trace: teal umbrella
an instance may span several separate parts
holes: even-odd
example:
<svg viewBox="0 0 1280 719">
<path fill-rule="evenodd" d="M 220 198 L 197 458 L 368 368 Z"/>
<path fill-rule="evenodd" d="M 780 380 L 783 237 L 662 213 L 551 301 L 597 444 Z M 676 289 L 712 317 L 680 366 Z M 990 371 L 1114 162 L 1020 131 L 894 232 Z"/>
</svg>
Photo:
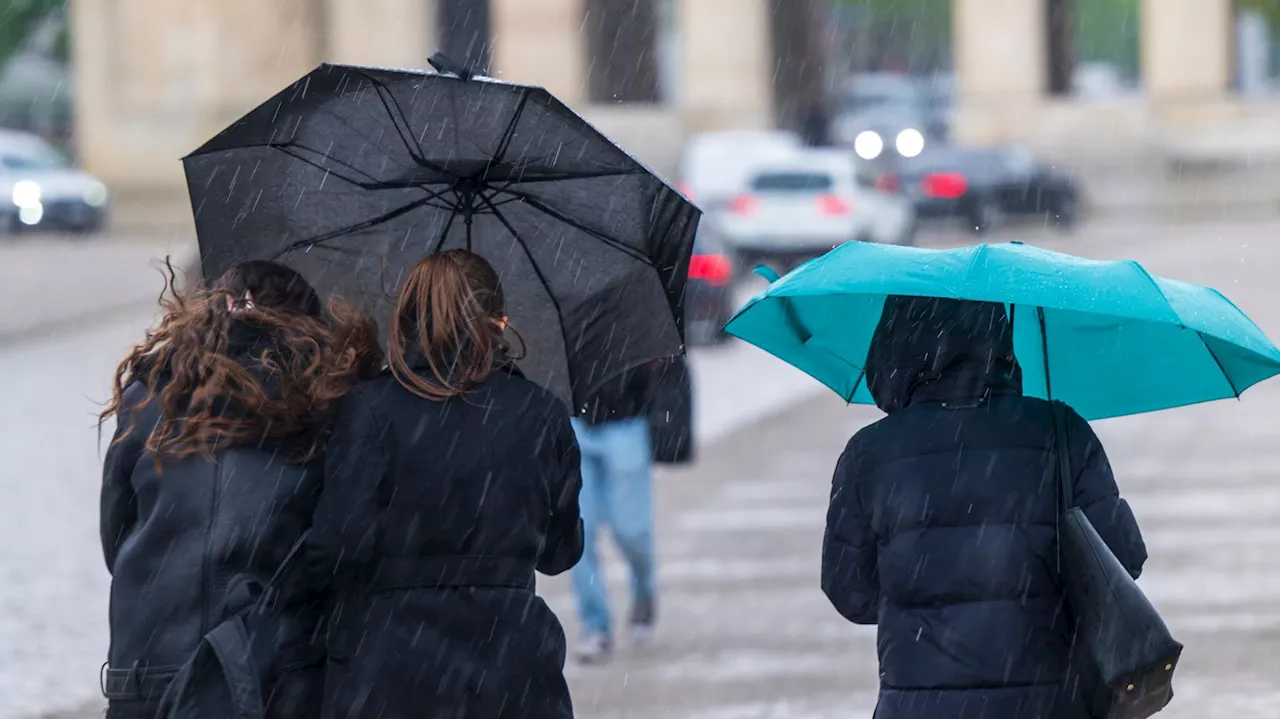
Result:
<svg viewBox="0 0 1280 719">
<path fill-rule="evenodd" d="M 853 242 L 841 246 L 780 278 L 762 269 L 772 285 L 742 308 L 726 325 L 727 332 L 757 346 L 813 376 L 852 403 L 875 404 L 862 374 L 869 347 L 887 295 L 902 295 L 1002 302 L 1012 320 L 1015 353 L 1024 370 L 1024 394 L 1065 401 L 1088 419 L 1122 416 L 1238 396 L 1249 386 L 1280 373 L 1280 351 L 1244 313 L 1215 289 L 1153 276 L 1134 261 L 1101 262 L 1013 243 L 937 250 Z"/>
</svg>

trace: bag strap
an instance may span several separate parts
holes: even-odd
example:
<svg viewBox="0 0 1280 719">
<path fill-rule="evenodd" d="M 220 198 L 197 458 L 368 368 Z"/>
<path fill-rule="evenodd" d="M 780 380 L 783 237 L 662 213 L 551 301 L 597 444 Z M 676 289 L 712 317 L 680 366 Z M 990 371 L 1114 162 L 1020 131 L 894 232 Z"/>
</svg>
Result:
<svg viewBox="0 0 1280 719">
<path fill-rule="evenodd" d="M 253 644 L 242 618 L 236 617 L 222 623 L 208 634 L 206 638 L 223 671 L 225 683 L 231 698 L 234 719 L 261 719 L 265 714 L 263 703 L 263 692 L 259 676 L 253 668 L 252 658 Z"/>
<path fill-rule="evenodd" d="M 254 604 L 253 611 L 259 611 L 267 605 L 268 597 L 279 591 L 288 573 L 297 562 L 302 553 L 312 529 L 308 527 L 295 541 L 265 586 L 262 593 Z"/>
<path fill-rule="evenodd" d="M 182 718 L 185 706 L 183 700 L 205 663 L 206 649 L 212 652 L 222 674 L 222 679 L 231 699 L 233 713 L 230 719 L 261 719 L 265 716 L 263 691 L 259 674 L 253 658 L 254 642 L 246 622 L 246 617 L 264 612 L 289 571 L 301 554 L 310 533 L 308 528 L 294 543 L 254 603 L 224 620 L 202 637 L 199 644 L 162 696 L 157 716 L 173 719 Z"/>
<path fill-rule="evenodd" d="M 1067 412 L 1066 405 L 1054 399 L 1051 403 L 1054 433 L 1053 452 L 1055 459 L 1055 490 L 1057 511 L 1055 518 L 1058 538 L 1057 549 L 1057 561 L 1059 574 L 1062 568 L 1061 543 L 1061 516 L 1074 505 L 1074 482 L 1069 453 L 1070 447 L 1067 431 Z"/>
</svg>

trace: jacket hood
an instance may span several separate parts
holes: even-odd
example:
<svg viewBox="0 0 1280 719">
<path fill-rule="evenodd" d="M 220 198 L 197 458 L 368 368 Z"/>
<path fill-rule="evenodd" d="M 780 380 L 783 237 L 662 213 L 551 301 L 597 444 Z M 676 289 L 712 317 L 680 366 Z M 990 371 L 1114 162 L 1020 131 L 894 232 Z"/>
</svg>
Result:
<svg viewBox="0 0 1280 719">
<path fill-rule="evenodd" d="M 994 393 L 1020 395 L 1022 391 L 1021 371 L 1013 354 L 1012 327 L 1003 305 L 998 303 L 923 297 L 889 296 L 871 341 L 865 370 L 868 387 L 877 406 L 886 413 L 892 413 L 918 402 L 981 404 Z"/>
</svg>

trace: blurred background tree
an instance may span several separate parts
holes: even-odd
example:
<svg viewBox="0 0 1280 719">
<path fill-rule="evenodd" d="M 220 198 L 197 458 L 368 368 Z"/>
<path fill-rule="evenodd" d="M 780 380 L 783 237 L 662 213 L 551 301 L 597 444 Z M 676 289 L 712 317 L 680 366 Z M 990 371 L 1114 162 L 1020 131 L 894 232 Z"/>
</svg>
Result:
<svg viewBox="0 0 1280 719">
<path fill-rule="evenodd" d="M 0 126 L 35 132 L 65 148 L 70 142 L 73 102 L 69 72 L 70 44 L 66 18 L 65 0 L 0 0 Z"/>
<path fill-rule="evenodd" d="M 834 0 L 835 27 L 845 46 L 843 54 L 851 72 L 891 71 L 930 74 L 950 70 L 952 54 L 952 2 L 935 0 Z"/>
<path fill-rule="evenodd" d="M 949 0 L 831 0 L 837 37 L 837 62 L 852 72 L 890 71 L 924 75 L 949 72 L 953 68 L 952 47 L 953 3 Z M 1050 0 L 1051 17 L 1045 29 L 1046 46 L 1053 51 L 1053 85 L 1056 92 L 1070 92 L 1077 65 L 1087 63 L 1094 66 L 1104 66 L 1124 83 L 1136 83 L 1140 73 L 1140 0 Z M 1240 5 L 1263 6 L 1280 17 L 1280 0 L 1239 0 Z"/>
<path fill-rule="evenodd" d="M 1076 0 L 1076 38 L 1077 58 L 1080 62 L 1109 64 L 1114 67 L 1118 76 L 1129 83 L 1136 83 L 1140 75 L 1140 0 Z"/>
<path fill-rule="evenodd" d="M 1280 0 L 1236 0 L 1236 7 L 1237 11 L 1244 11 L 1249 10 L 1254 11 L 1262 15 L 1267 21 L 1270 26 L 1274 28 L 1280 25 Z"/>
<path fill-rule="evenodd" d="M 69 58 L 69 39 L 66 24 L 64 20 L 66 0 L 0 0 L 0 67 L 4 66 L 11 58 L 25 47 L 36 32 L 50 22 L 59 22 L 59 27 L 49 49 L 52 58 L 66 62 Z"/>
</svg>

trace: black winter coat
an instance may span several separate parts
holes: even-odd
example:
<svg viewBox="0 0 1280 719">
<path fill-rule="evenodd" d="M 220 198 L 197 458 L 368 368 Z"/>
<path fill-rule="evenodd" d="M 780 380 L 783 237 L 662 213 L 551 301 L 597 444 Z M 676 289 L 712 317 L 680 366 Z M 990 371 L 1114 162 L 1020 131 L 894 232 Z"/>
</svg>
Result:
<svg viewBox="0 0 1280 719">
<path fill-rule="evenodd" d="M 823 550 L 822 587 L 836 609 L 852 623 L 877 624 L 881 690 L 876 719 L 1063 719 L 1089 716 L 1081 700 L 1082 685 L 1068 658 L 1070 641 L 1055 562 L 1055 504 L 1052 408 L 1046 401 L 1023 397 L 1002 306 L 964 302 L 890 299 L 875 337 L 866 370 L 869 387 L 887 417 L 854 435 L 835 471 Z M 1072 411 L 1068 430 L 1076 499 L 1119 560 L 1136 578 L 1147 553 L 1131 510 L 1120 496 L 1103 448 L 1087 423 Z"/>
<path fill-rule="evenodd" d="M 534 573 L 561 574 L 578 562 L 584 545 L 579 511 L 580 455 L 566 405 L 513 370 L 499 370 L 465 396 L 435 403 L 408 392 L 387 374 L 358 387 L 344 399 L 328 450 L 326 481 L 310 541 L 317 572 L 337 577 L 338 602 L 329 626 L 329 659 L 324 716 L 345 719 L 569 718 L 573 714 L 563 669 L 567 649 L 561 623 L 534 590 Z"/>
<path fill-rule="evenodd" d="M 158 475 L 153 457 L 143 448 L 149 432 L 161 418 L 157 400 L 142 405 L 148 393 L 145 385 L 137 381 L 127 388 L 115 438 L 132 425 L 135 429 L 110 447 L 105 457 L 99 530 L 107 566 L 112 576 L 110 595 L 110 648 L 103 686 L 112 689 L 109 717 L 150 715 L 169 679 L 192 653 L 203 636 L 226 618 L 253 603 L 252 585 L 265 586 L 310 522 L 319 494 L 322 466 L 290 463 L 285 445 L 236 448 L 219 452 L 213 462 L 199 456 L 165 460 Z M 269 717 L 313 717 L 317 714 L 323 677 L 323 644 L 315 640 L 325 599 L 302 583 L 291 583 L 283 588 L 278 660 L 267 711 Z M 231 349 L 250 354 L 260 338 L 250 331 L 236 338 Z"/>
</svg>

